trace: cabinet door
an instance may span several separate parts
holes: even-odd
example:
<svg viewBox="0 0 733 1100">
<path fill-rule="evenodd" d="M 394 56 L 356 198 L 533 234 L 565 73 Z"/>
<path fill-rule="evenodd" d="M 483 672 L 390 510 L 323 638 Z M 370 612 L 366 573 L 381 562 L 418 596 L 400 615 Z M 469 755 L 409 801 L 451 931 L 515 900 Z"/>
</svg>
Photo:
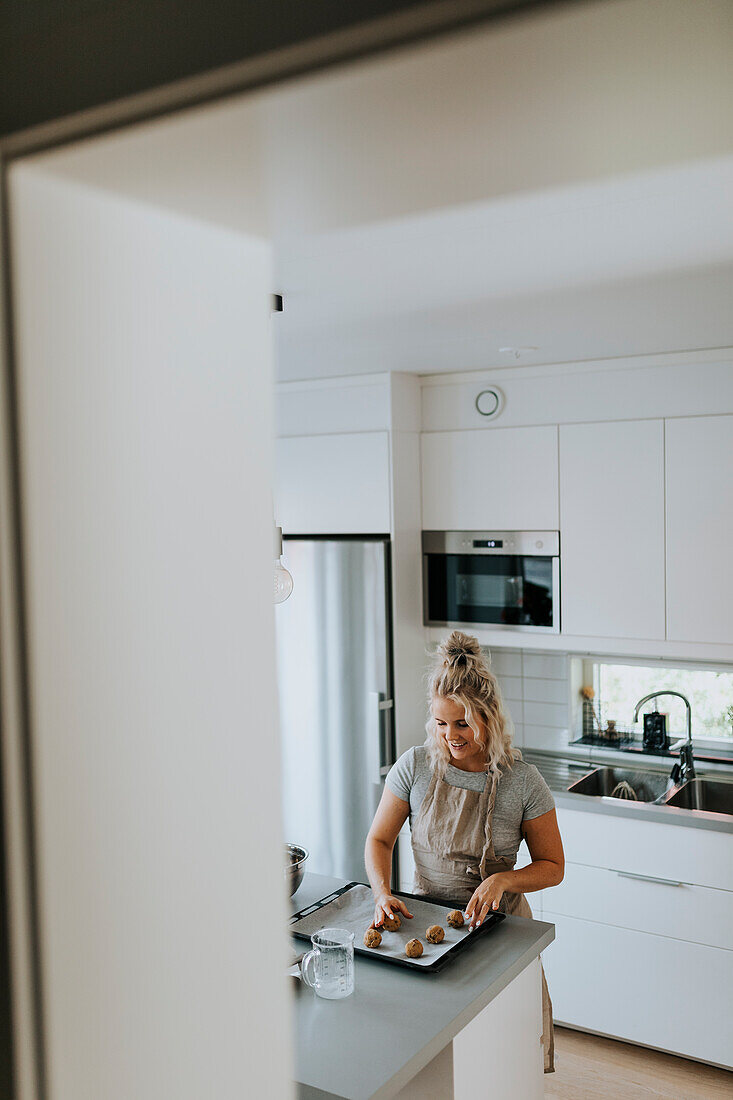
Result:
<svg viewBox="0 0 733 1100">
<path fill-rule="evenodd" d="M 733 952 L 556 914 L 546 905 L 543 919 L 555 923 L 557 937 L 542 955 L 556 1022 L 671 1051 L 676 1054 L 729 1066 L 733 1063 L 733 1012 L 730 991 L 733 986 Z"/>
<path fill-rule="evenodd" d="M 729 644 L 733 642 L 733 571 L 731 567 L 733 536 L 733 416 L 710 416 L 669 420 L 666 424 L 667 561 L 667 635 L 670 640 Z"/>
<path fill-rule="evenodd" d="M 462 1028 L 453 1040 L 454 1089 L 450 1095 L 456 1100 L 478 1100 L 483 1097 L 520 1098 L 524 1100 L 542 1100 L 544 1092 L 542 1047 L 540 1041 L 542 1029 L 542 1003 L 540 961 L 535 958 L 496 998 Z M 420 1100 L 432 1100 L 433 1092 L 425 1091 L 420 1094 Z M 498 1052 L 493 1058 L 487 1052 Z"/>
<path fill-rule="evenodd" d="M 545 906 L 556 913 L 641 932 L 646 932 L 733 951 L 733 892 L 688 884 L 676 879 L 666 879 L 657 875 L 641 876 L 633 872 L 580 865 L 567 862 L 565 868 L 565 877 L 560 885 L 546 890 Z M 531 902 L 533 909 L 536 895 L 532 895 Z"/>
<path fill-rule="evenodd" d="M 558 526 L 557 433 L 556 427 L 533 427 L 429 433 L 422 434 L 422 527 L 428 530 L 555 530 Z"/>
<path fill-rule="evenodd" d="M 567 634 L 606 637 L 660 639 L 665 636 L 664 527 L 664 428 L 662 420 L 571 425 L 560 427 L 561 630 Z"/>
<path fill-rule="evenodd" d="M 560 805 L 556 811 L 567 862 L 657 877 L 725 891 L 733 892 L 733 862 L 731 858 L 731 837 L 729 833 L 662 822 L 570 809 Z M 552 908 L 550 888 L 545 899 L 548 908 Z"/>
<path fill-rule="evenodd" d="M 390 532 L 389 438 L 387 432 L 280 438 L 276 445 L 276 472 L 275 511 L 277 523 L 289 534 L 385 534 Z"/>
</svg>

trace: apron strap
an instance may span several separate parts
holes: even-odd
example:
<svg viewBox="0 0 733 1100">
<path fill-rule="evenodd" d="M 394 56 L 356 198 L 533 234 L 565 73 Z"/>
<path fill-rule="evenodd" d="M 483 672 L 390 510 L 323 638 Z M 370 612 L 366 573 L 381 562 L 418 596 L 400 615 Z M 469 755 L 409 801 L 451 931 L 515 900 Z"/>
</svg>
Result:
<svg viewBox="0 0 733 1100">
<path fill-rule="evenodd" d="M 495 772 L 491 777 L 490 787 L 485 819 L 485 843 L 479 866 L 479 873 L 482 880 L 488 877 L 487 865 L 497 861 L 493 843 L 493 818 L 499 777 Z"/>
<path fill-rule="evenodd" d="M 411 836 L 413 843 L 426 842 L 427 838 L 422 839 L 422 834 L 426 829 L 426 819 L 431 811 L 435 796 L 436 789 L 439 778 L 437 770 L 433 770 L 427 790 L 417 814 L 411 824 Z"/>
</svg>

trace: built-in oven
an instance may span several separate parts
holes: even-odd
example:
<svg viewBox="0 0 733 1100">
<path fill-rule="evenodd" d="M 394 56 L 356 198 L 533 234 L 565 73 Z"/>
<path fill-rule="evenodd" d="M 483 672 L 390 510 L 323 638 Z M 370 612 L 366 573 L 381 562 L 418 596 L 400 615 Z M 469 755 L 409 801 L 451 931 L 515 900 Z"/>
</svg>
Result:
<svg viewBox="0 0 733 1100">
<path fill-rule="evenodd" d="M 423 569 L 424 623 L 429 626 L 469 626 L 558 633 L 560 628 L 560 567 L 558 531 L 488 532 L 424 531 L 422 535 Z"/>
</svg>

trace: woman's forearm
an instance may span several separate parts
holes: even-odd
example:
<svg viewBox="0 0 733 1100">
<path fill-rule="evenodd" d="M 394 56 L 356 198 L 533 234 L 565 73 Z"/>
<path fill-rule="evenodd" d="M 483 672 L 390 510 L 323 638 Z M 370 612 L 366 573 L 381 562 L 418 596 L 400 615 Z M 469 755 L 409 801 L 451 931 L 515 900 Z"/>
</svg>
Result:
<svg viewBox="0 0 733 1100">
<path fill-rule="evenodd" d="M 389 846 L 381 841 L 368 836 L 365 848 L 365 863 L 369 881 L 375 896 L 391 892 L 390 882 L 393 846 Z"/>
<path fill-rule="evenodd" d="M 537 860 L 522 868 L 501 873 L 506 882 L 505 889 L 512 893 L 524 893 L 536 891 L 557 885 L 562 881 L 564 874 L 564 865 L 548 860 Z"/>
</svg>

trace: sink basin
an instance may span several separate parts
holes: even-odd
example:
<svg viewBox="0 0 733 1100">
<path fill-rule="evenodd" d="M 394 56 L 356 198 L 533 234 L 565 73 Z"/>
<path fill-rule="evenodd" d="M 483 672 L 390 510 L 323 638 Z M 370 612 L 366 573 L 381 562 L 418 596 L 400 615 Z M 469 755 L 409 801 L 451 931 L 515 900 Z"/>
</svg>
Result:
<svg viewBox="0 0 733 1100">
<path fill-rule="evenodd" d="M 651 802 L 664 796 L 667 789 L 667 774 L 635 769 L 626 769 L 607 767 L 601 767 L 595 769 L 585 776 L 568 787 L 569 792 L 591 796 L 600 796 L 626 798 L 634 801 Z M 632 789 L 635 799 L 628 788 Z M 622 788 L 621 784 L 629 785 Z"/>
<path fill-rule="evenodd" d="M 733 815 L 733 782 L 719 781 L 708 779 L 695 779 L 683 785 L 672 795 L 667 799 L 667 805 L 688 809 L 704 810 L 724 814 Z"/>
</svg>

